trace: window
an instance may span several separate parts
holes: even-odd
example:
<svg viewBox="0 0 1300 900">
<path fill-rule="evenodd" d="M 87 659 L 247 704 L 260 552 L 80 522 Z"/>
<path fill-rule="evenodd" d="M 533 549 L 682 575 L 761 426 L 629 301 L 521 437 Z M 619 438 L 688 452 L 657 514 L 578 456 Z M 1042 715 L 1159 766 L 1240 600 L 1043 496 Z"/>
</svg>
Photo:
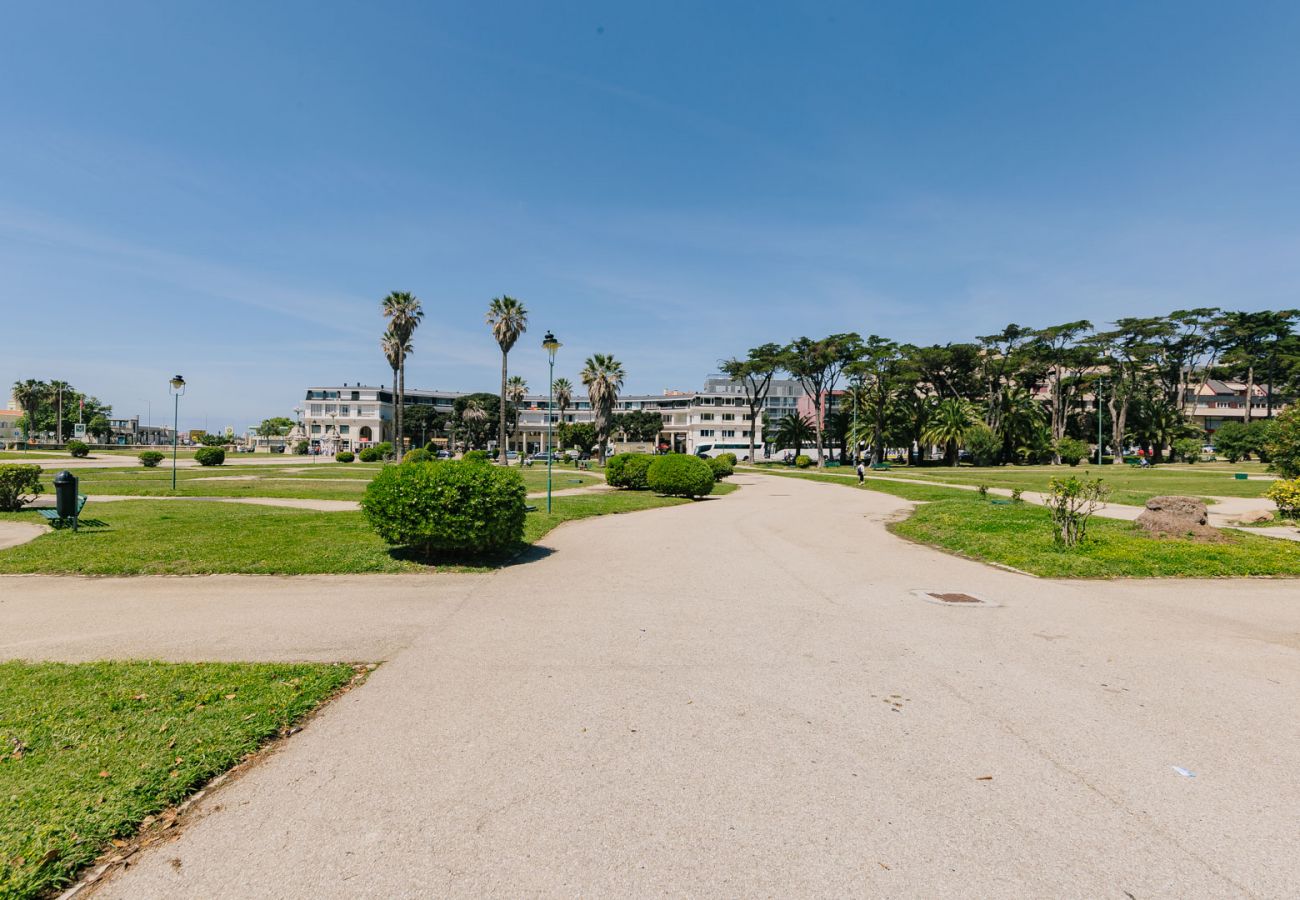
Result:
<svg viewBox="0 0 1300 900">
<path fill-rule="evenodd" d="M 361 399 L 359 391 L 351 391 L 351 400 L 355 401 Z"/>
<path fill-rule="evenodd" d="M 318 424 L 313 424 L 311 427 L 311 434 L 321 434 L 321 426 Z"/>
<path fill-rule="evenodd" d="M 321 404 L 311 404 L 309 412 L 311 416 L 318 417 L 322 414 L 322 408 Z"/>
<path fill-rule="evenodd" d="M 339 414 L 343 416 L 350 416 L 350 411 L 349 413 L 350 408 L 348 404 L 341 404 L 339 410 Z"/>
<path fill-rule="evenodd" d="M 713 437 L 714 433 L 713 429 L 702 429 L 699 433 L 701 437 Z"/>
<path fill-rule="evenodd" d="M 336 404 L 325 404 L 324 409 L 325 415 L 331 415 L 336 413 L 337 409 Z"/>
<path fill-rule="evenodd" d="M 735 438 L 735 430 L 722 430 L 722 438 Z"/>
<path fill-rule="evenodd" d="M 714 417 L 713 413 L 702 413 L 700 416 L 700 421 L 713 421 Z"/>
<path fill-rule="evenodd" d="M 338 427 L 341 434 L 348 434 L 350 431 L 350 426 L 345 424 Z"/>
<path fill-rule="evenodd" d="M 731 413 L 726 413 L 722 414 L 722 421 L 732 421 L 735 419 L 735 415 Z"/>
</svg>

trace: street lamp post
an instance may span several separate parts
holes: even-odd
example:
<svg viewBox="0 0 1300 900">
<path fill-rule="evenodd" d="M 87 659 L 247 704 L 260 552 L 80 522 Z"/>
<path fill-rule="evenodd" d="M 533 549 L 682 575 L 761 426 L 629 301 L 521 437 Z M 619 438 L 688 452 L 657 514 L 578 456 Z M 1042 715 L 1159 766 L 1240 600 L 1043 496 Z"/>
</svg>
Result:
<svg viewBox="0 0 1300 900">
<path fill-rule="evenodd" d="M 549 373 L 547 419 L 547 512 L 549 516 L 552 509 L 552 474 L 553 456 L 552 431 L 554 398 L 553 393 L 554 367 L 556 354 L 561 344 L 549 330 L 544 337 L 542 345 L 548 354 L 549 362 Z"/>
<path fill-rule="evenodd" d="M 178 427 L 178 417 L 179 399 L 185 392 L 186 383 L 181 375 L 176 375 L 170 380 L 169 389 L 174 399 L 173 461 L 173 468 L 172 487 L 174 492 L 177 488 L 177 453 L 179 432 Z"/>
</svg>

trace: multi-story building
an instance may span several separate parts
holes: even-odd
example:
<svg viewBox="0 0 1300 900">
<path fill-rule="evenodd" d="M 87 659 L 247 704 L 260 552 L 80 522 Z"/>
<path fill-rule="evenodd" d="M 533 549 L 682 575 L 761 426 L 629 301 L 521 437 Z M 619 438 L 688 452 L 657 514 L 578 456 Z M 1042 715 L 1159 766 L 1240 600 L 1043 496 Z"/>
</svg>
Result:
<svg viewBox="0 0 1300 900">
<path fill-rule="evenodd" d="M 1189 390 L 1185 402 L 1185 409 L 1195 423 L 1203 428 L 1211 439 L 1215 431 L 1224 423 L 1234 421 L 1244 423 L 1248 406 L 1251 420 L 1263 419 L 1269 414 L 1268 385 L 1254 385 L 1248 400 L 1245 382 L 1207 379 L 1199 385 Z M 1275 396 L 1272 406 L 1273 416 L 1286 407 Z"/>
<path fill-rule="evenodd" d="M 110 434 L 107 443 L 116 445 L 145 446 L 171 445 L 173 437 L 173 429 L 169 427 L 146 425 L 140 425 L 138 415 L 130 418 L 109 418 Z"/>
<path fill-rule="evenodd" d="M 12 409 L 0 409 L 0 448 L 4 448 L 18 441 L 19 437 L 18 420 L 24 415 L 20 410 Z"/>
<path fill-rule="evenodd" d="M 687 453 L 734 451 L 739 456 L 747 455 L 751 432 L 757 427 L 756 444 L 762 447 L 762 422 L 752 423 L 742 390 L 730 390 L 725 379 L 712 379 L 700 392 L 666 391 L 660 395 L 636 395 L 619 397 L 613 414 L 637 411 L 658 412 L 663 425 L 650 447 Z M 375 443 L 394 440 L 392 390 L 358 384 L 335 387 L 314 387 L 307 389 L 303 406 L 296 408 L 300 424 L 289 437 L 290 443 L 306 439 L 313 450 L 356 450 Z M 545 448 L 548 417 L 551 425 L 593 422 L 594 412 L 587 398 L 575 398 L 561 416 L 557 406 L 548 414 L 547 395 L 528 395 L 520 405 L 518 423 L 510 438 L 511 448 L 533 453 Z M 410 389 L 406 393 L 407 406 L 429 405 L 441 413 L 452 414 L 456 398 L 467 395 L 463 392 Z M 786 403 L 789 385 L 784 382 L 769 409 L 793 409 L 794 403 Z M 429 435 L 430 440 L 443 443 L 445 439 Z M 771 412 L 774 419 L 785 413 Z"/>
</svg>

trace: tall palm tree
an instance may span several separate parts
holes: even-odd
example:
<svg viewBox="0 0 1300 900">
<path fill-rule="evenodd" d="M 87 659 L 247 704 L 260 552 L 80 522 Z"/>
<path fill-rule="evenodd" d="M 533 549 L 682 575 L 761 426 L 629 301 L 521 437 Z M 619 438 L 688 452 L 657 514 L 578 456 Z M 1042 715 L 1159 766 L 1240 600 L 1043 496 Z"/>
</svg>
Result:
<svg viewBox="0 0 1300 900">
<path fill-rule="evenodd" d="M 403 433 L 405 362 L 406 357 L 411 351 L 411 339 L 414 331 L 419 325 L 424 315 L 420 301 L 411 292 L 392 292 L 381 301 L 382 315 L 390 321 L 389 328 L 398 336 L 398 376 L 394 385 L 396 454 L 399 459 L 404 451 Z"/>
<path fill-rule="evenodd" d="M 508 378 L 506 394 L 513 406 L 513 431 L 517 434 L 521 408 L 527 393 L 527 384 L 524 378 L 516 375 Z M 525 448 L 521 440 L 519 463 L 522 467 Z"/>
<path fill-rule="evenodd" d="M 792 449 L 796 455 L 801 454 L 805 444 L 815 442 L 815 432 L 811 418 L 791 412 L 777 422 L 773 441 L 778 451 L 784 449 Z"/>
<path fill-rule="evenodd" d="M 508 354 L 527 327 L 527 310 L 519 300 L 504 295 L 491 300 L 485 319 L 501 349 L 502 354 L 501 391 L 499 417 L 499 440 L 498 451 L 502 462 L 506 462 L 506 425 L 507 369 Z"/>
<path fill-rule="evenodd" d="M 960 398 L 947 398 L 936 404 L 929 418 L 928 424 L 922 434 L 922 440 L 927 443 L 945 447 L 945 456 L 950 466 L 956 466 L 958 462 L 958 449 L 977 420 L 977 416 L 968 401 Z"/>
<path fill-rule="evenodd" d="M 565 421 L 564 417 L 567 410 L 573 403 L 573 386 L 569 379 L 562 377 L 553 381 L 552 386 L 553 403 L 559 408 L 559 424 L 563 425 Z M 563 449 L 563 440 L 559 449 Z"/>
<path fill-rule="evenodd" d="M 588 358 L 580 375 L 581 381 L 586 388 L 594 411 L 594 422 L 598 440 L 600 465 L 604 466 L 606 446 L 612 422 L 612 411 L 625 377 L 625 371 L 621 363 L 611 355 L 597 353 Z"/>
<path fill-rule="evenodd" d="M 394 421 L 393 426 L 395 430 L 398 426 L 397 413 L 397 389 L 399 373 L 404 357 L 413 350 L 409 339 L 403 342 L 397 332 L 390 326 L 381 337 L 381 348 L 387 361 L 393 371 Z M 400 439 L 395 438 L 393 442 L 395 448 L 401 443 Z"/>
<path fill-rule="evenodd" d="M 12 395 L 15 401 L 23 411 L 26 419 L 26 424 L 24 429 L 27 442 L 31 444 L 33 433 L 36 427 L 36 420 L 41 402 L 48 396 L 48 385 L 36 379 L 26 379 L 28 380 L 15 382 L 12 389 Z"/>
<path fill-rule="evenodd" d="M 475 423 L 475 425 L 466 425 L 467 443 L 472 443 L 473 436 L 477 433 L 476 425 L 487 420 L 488 416 L 487 411 L 479 400 L 471 398 L 466 404 L 461 414 L 461 418 L 467 423 Z"/>
</svg>

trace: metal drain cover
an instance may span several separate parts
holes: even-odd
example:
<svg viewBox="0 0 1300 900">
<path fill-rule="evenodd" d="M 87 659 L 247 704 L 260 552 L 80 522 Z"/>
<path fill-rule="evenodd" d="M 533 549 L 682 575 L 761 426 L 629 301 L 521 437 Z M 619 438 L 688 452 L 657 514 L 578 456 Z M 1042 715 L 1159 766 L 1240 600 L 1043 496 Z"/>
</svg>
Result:
<svg viewBox="0 0 1300 900">
<path fill-rule="evenodd" d="M 998 605 L 980 596 L 962 591 L 918 590 L 911 591 L 911 593 L 928 602 L 942 605 L 967 607 L 972 606 L 994 606 Z"/>
</svg>

